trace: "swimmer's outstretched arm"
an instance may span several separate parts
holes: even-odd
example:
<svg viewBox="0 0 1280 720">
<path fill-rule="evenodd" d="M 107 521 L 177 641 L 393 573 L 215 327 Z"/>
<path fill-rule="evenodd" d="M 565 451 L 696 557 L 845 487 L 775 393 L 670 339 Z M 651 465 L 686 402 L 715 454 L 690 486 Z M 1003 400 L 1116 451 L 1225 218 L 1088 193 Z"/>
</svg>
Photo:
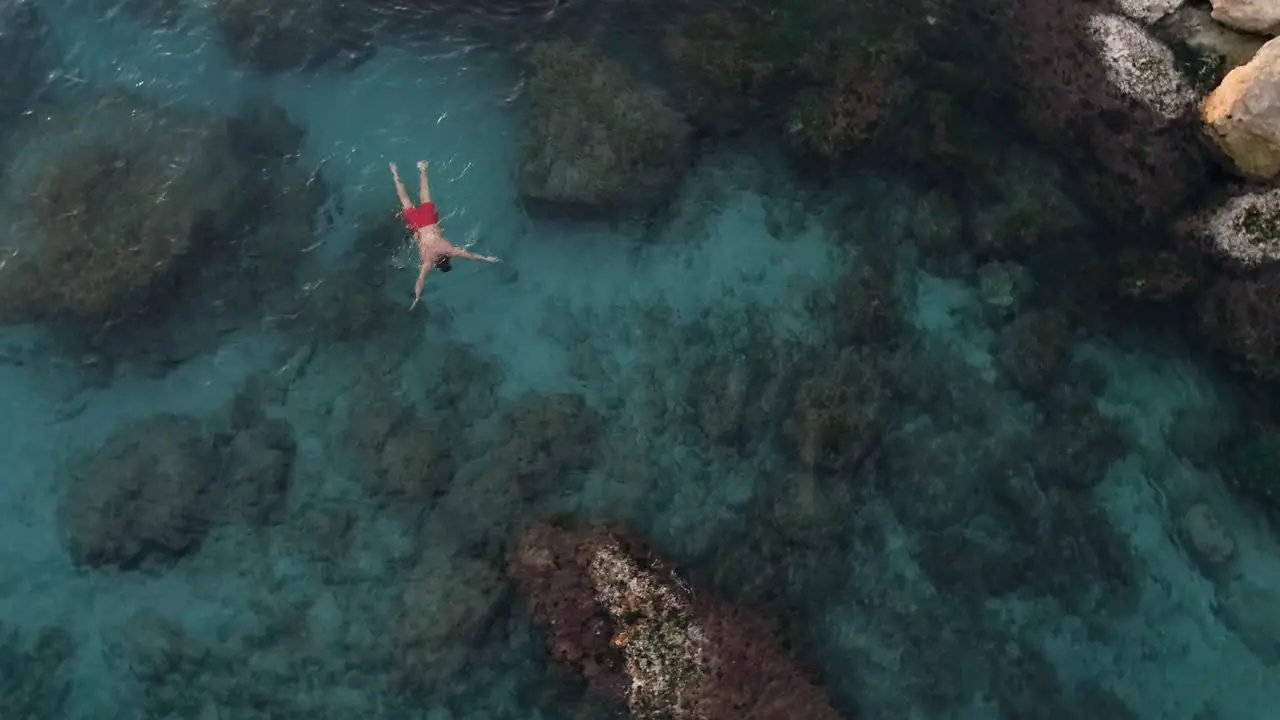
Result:
<svg viewBox="0 0 1280 720">
<path fill-rule="evenodd" d="M 500 262 L 500 259 L 495 256 L 484 256 L 472 253 L 464 249 L 454 247 L 447 253 L 452 257 L 463 259 L 475 260 L 492 263 Z"/>
<path fill-rule="evenodd" d="M 426 277 L 432 268 L 433 263 L 424 263 L 421 268 L 415 287 L 415 298 L 409 309 L 413 309 L 419 303 L 424 286 Z"/>
<path fill-rule="evenodd" d="M 404 209 L 410 209 L 414 207 L 410 200 L 406 189 L 401 180 L 395 163 L 390 163 L 389 165 L 393 178 L 398 196 Z"/>
</svg>

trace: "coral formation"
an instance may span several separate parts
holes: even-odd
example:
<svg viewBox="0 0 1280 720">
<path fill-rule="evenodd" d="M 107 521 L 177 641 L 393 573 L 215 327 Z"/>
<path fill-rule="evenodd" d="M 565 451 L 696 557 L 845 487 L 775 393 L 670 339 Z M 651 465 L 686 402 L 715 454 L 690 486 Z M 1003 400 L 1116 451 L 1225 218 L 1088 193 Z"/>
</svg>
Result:
<svg viewBox="0 0 1280 720">
<path fill-rule="evenodd" d="M 529 110 L 519 169 L 519 191 L 524 200 L 539 206 L 559 206 L 594 212 L 629 212 L 648 209 L 669 199 L 689 163 L 693 131 L 679 112 L 671 107 L 663 92 L 631 76 L 623 66 L 594 49 L 563 40 L 536 43 L 530 53 Z"/>
<path fill-rule="evenodd" d="M 580 532 L 542 523 L 527 527 L 509 558 L 508 571 L 534 614 L 546 630 L 554 658 L 577 669 L 598 691 L 627 704 L 634 718 L 680 718 L 702 720 L 753 718 L 839 718 L 835 710 L 790 657 L 774 643 L 765 625 L 745 611 L 700 594 L 668 570 L 637 541 L 614 527 L 596 527 Z"/>
</svg>

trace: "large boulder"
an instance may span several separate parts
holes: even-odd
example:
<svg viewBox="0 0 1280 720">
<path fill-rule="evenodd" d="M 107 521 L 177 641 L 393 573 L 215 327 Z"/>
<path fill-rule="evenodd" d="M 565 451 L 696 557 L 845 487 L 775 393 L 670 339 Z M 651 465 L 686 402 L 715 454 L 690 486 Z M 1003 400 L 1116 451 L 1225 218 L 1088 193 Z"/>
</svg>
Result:
<svg viewBox="0 0 1280 720">
<path fill-rule="evenodd" d="M 508 560 L 508 571 L 536 620 L 545 629 L 552 656 L 581 674 L 592 690 L 627 707 L 633 719 L 668 718 L 675 720 L 792 720 L 834 720 L 840 716 L 823 693 L 772 636 L 763 620 L 688 586 L 637 540 L 614 528 L 596 527 L 580 531 L 539 522 L 525 529 Z"/>
<path fill-rule="evenodd" d="M 1181 78 L 1173 54 L 1141 24 L 1114 12 L 1109 5 L 1089 0 L 991 0 L 984 4 L 997 45 L 1004 56 L 1019 111 L 1036 136 L 1061 154 L 1078 176 L 1081 189 L 1096 208 L 1105 212 L 1112 223 L 1129 226 L 1162 225 L 1206 186 L 1207 156 L 1195 139 L 1194 94 L 1188 82 Z"/>
<path fill-rule="evenodd" d="M 1280 4 L 1272 0 L 1212 0 L 1212 15 L 1215 20 L 1227 26 L 1243 31 L 1269 36 L 1280 35 Z"/>
<path fill-rule="evenodd" d="M 217 450 L 198 419 L 185 415 L 163 414 L 129 424 L 109 436 L 99 448 L 79 459 L 71 470 L 72 481 L 61 509 L 61 519 L 72 560 L 81 565 L 131 567 L 145 564 L 171 562 L 194 548 L 212 527 L 216 507 L 209 502 L 219 474 Z"/>
<path fill-rule="evenodd" d="M 538 43 L 531 51 L 531 73 L 528 84 L 529 107 L 528 126 L 519 167 L 519 190 L 522 198 L 536 207 L 551 207 L 596 213 L 645 211 L 670 198 L 690 163 L 692 129 L 662 91 L 634 79 L 622 65 L 589 48 L 561 40 Z"/>
<path fill-rule="evenodd" d="M 1217 259 L 1239 268 L 1250 269 L 1280 261 L 1280 187 L 1260 190 L 1241 192 L 1194 215 L 1179 224 L 1179 230 L 1191 239 L 1198 248 L 1205 250 Z"/>
<path fill-rule="evenodd" d="M 1249 62 L 1232 70 L 1201 104 L 1201 117 L 1207 133 L 1226 156 L 1239 174 L 1249 179 L 1269 179 L 1280 175 L 1280 38 L 1265 44 Z"/>
<path fill-rule="evenodd" d="M 236 225 L 252 184 L 249 169 L 236 159 L 225 121 L 154 107 L 119 95 L 52 111 L 30 137 L 24 137 L 6 173 L 3 202 L 10 208 L 13 220 L 0 261 L 0 323 L 22 323 L 51 320 L 95 323 L 119 319 L 171 282 L 200 249 Z"/>
</svg>

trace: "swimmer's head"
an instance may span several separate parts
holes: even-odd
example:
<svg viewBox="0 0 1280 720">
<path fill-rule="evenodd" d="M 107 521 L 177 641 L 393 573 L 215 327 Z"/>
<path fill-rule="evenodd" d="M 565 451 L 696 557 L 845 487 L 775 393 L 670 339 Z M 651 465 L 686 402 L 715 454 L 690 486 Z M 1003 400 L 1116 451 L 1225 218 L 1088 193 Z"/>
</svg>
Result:
<svg viewBox="0 0 1280 720">
<path fill-rule="evenodd" d="M 436 258 L 434 265 L 436 268 L 446 273 L 452 271 L 451 259 L 447 256 Z"/>
</svg>

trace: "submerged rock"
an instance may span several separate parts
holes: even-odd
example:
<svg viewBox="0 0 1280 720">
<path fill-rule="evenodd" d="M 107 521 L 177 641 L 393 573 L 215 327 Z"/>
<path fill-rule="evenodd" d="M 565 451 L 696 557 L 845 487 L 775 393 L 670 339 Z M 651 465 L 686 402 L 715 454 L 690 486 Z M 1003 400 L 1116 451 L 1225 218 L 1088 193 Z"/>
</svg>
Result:
<svg viewBox="0 0 1280 720">
<path fill-rule="evenodd" d="M 1280 665 L 1280 591 L 1256 580 L 1240 579 L 1219 593 L 1217 598 L 1221 616 L 1224 622 L 1262 663 L 1271 666 Z"/>
<path fill-rule="evenodd" d="M 0 119 L 7 120 L 17 116 L 27 109 L 29 100 L 40 90 L 47 79 L 47 72 L 45 51 L 49 29 L 41 17 L 36 2 L 27 0 L 5 3 L 0 9 L 0 63 L 5 69 L 5 80 L 0 85 Z"/>
<path fill-rule="evenodd" d="M 1217 258 L 1243 268 L 1253 268 L 1280 260 L 1280 188 L 1242 193 L 1192 217 L 1180 224 L 1181 230 L 1187 233 Z"/>
<path fill-rule="evenodd" d="M 1212 0 L 1212 17 L 1224 25 L 1246 32 L 1272 36 L 1280 35 L 1280 4 L 1272 0 Z"/>
<path fill-rule="evenodd" d="M 553 657 L 580 672 L 595 691 L 626 704 L 633 718 L 685 720 L 794 720 L 835 720 L 840 717 L 820 690 L 809 681 L 796 662 L 777 645 L 759 620 L 732 606 L 708 598 L 687 586 L 635 541 L 608 527 L 597 527 L 581 532 L 541 523 L 526 528 L 508 561 L 508 570 L 535 617 L 546 629 Z"/>
<path fill-rule="evenodd" d="M 528 89 L 530 106 L 519 169 L 519 190 L 523 199 L 538 204 L 598 212 L 647 210 L 671 197 L 690 161 L 692 129 L 662 91 L 637 81 L 618 63 L 589 48 L 564 41 L 539 42 L 531 52 L 531 73 Z"/>
<path fill-rule="evenodd" d="M 1208 134 L 1240 175 L 1252 179 L 1269 179 L 1280 175 L 1280 38 L 1266 43 L 1249 62 L 1231 71 L 1201 105 L 1201 118 Z"/>
<path fill-rule="evenodd" d="M 1072 167 L 1087 198 L 1114 223 L 1131 227 L 1163 223 L 1207 183 L 1205 151 L 1195 141 L 1195 124 L 1189 112 L 1193 98 L 1188 83 L 1179 79 L 1170 54 L 1144 27 L 1093 2 L 1063 2 L 1059 0 L 1024 0 L 1020 2 L 986 1 L 985 8 L 1000 32 L 992 39 L 999 44 L 1009 64 L 1021 114 L 1039 140 L 1057 149 Z"/>
<path fill-rule="evenodd" d="M 1222 350 L 1237 369 L 1263 380 L 1273 381 L 1280 378 L 1280 268 L 1268 265 L 1255 272 L 1242 276 L 1222 274 L 1200 295 L 1197 309 L 1200 328 L 1216 347 Z"/>
<path fill-rule="evenodd" d="M 236 61 L 262 72 L 283 72 L 302 69 L 314 69 L 327 64 L 343 66 L 349 69 L 362 63 L 374 55 L 373 34 L 369 20 L 360 4 L 336 0 L 214 0 L 211 4 L 217 27 L 227 51 Z"/>
<path fill-rule="evenodd" d="M 147 562 L 171 562 L 194 548 L 210 529 L 217 511 L 209 501 L 216 488 L 219 466 L 215 447 L 198 419 L 184 415 L 162 414 L 127 425 L 109 436 L 100 448 L 80 459 L 60 513 L 72 560 L 81 565 L 133 567 Z"/>
<path fill-rule="evenodd" d="M 1118 12 L 1131 19 L 1148 25 L 1156 22 L 1173 13 L 1186 4 L 1187 0 L 1111 0 Z"/>
<path fill-rule="evenodd" d="M 1091 17 L 1087 22 L 1088 33 L 1097 43 L 1110 82 L 1122 93 L 1166 120 L 1173 120 L 1184 114 L 1194 100 L 1192 88 L 1179 70 L 1171 50 L 1136 22 L 1117 15 L 1099 13 Z"/>
<path fill-rule="evenodd" d="M 1193 559 L 1208 576 L 1215 577 L 1220 575 L 1235 557 L 1237 548 L 1235 540 L 1214 511 L 1205 503 L 1199 503 L 1186 510 L 1179 522 L 1179 530 Z"/>
<path fill-rule="evenodd" d="M 98 322 L 115 320 L 144 304 L 174 281 L 186 262 L 238 219 L 238 210 L 251 200 L 249 170 L 233 152 L 225 121 L 163 109 L 115 95 L 55 111 L 25 144 L 8 169 L 6 199 L 18 220 L 0 262 L 0 323 L 23 323 L 47 320 Z"/>
<path fill-rule="evenodd" d="M 1199 58 L 1197 73 L 1201 77 L 1215 72 L 1224 73 L 1249 61 L 1266 41 L 1263 37 L 1239 32 L 1214 21 L 1209 11 L 1199 7 L 1185 6 L 1161 23 L 1162 30 Z M 1215 85 L 1222 77 L 1213 79 Z"/>
</svg>

